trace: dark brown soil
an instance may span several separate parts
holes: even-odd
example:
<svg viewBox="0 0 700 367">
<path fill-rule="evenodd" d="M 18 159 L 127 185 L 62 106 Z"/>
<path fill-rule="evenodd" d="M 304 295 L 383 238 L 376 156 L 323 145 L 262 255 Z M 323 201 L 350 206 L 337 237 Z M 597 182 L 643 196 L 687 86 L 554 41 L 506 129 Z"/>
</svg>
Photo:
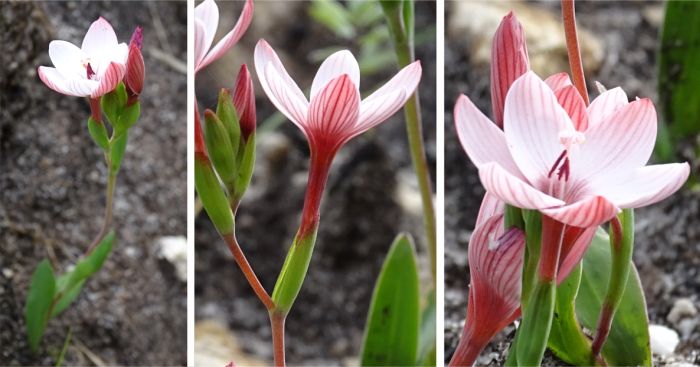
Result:
<svg viewBox="0 0 700 367">
<path fill-rule="evenodd" d="M 445 248 L 445 357 L 448 362 L 457 344 L 465 316 L 469 275 L 467 260 L 467 244 L 484 191 L 480 184 L 476 170 L 460 146 L 453 128 L 452 111 L 456 96 L 464 92 L 481 110 L 491 112 L 488 67 L 474 67 L 459 44 L 454 40 L 446 39 L 446 51 L 445 162 L 446 181 L 445 196 L 446 239 Z M 658 204 L 636 211 L 636 237 L 634 261 L 639 271 L 646 296 L 650 322 L 677 328 L 666 320 L 667 314 L 678 298 L 690 298 L 696 307 L 700 304 L 697 296 L 700 291 L 698 268 L 700 261 L 700 234 L 697 229 L 700 224 L 700 196 L 696 190 L 686 188 Z M 644 11 L 660 4 L 646 2 L 577 2 L 577 21 L 603 42 L 605 53 L 603 64 L 596 74 L 586 76 L 589 81 L 597 80 L 608 86 L 621 86 L 630 98 L 635 96 L 656 98 L 655 61 L 658 42 L 658 25 L 644 16 Z M 694 331 L 682 339 L 673 358 L 668 359 L 654 358 L 663 365 L 671 360 L 700 363 L 700 328 L 695 327 Z M 501 365 L 515 330 L 511 326 L 495 338 L 481 355 L 480 363 L 496 366 Z M 692 155 L 693 147 L 692 141 L 679 144 L 678 152 L 684 160 L 689 160 L 696 171 L 699 163 Z M 559 13 L 558 2 L 532 4 L 544 7 Z M 549 356 L 545 360 L 546 365 L 562 364 Z M 588 91 L 595 90 L 591 84 Z M 700 316 L 695 316 L 696 323 Z"/>
<path fill-rule="evenodd" d="M 355 139 L 343 148 L 332 167 L 321 212 L 321 223 L 315 251 L 305 283 L 287 320 L 287 361 L 291 364 L 339 365 L 358 355 L 373 285 L 391 241 L 399 231 L 408 231 L 414 235 L 424 270 L 427 265 L 420 217 L 403 209 L 396 197 L 398 185 L 414 181 L 407 145 L 402 113 L 397 113 L 393 118 L 370 132 Z M 279 128 L 266 134 L 260 133 L 255 175 L 237 216 L 238 237 L 247 257 L 267 290 L 271 291 L 297 227 L 303 203 L 308 161 L 308 149 L 304 137 L 292 123 L 285 120 Z M 265 309 L 253 293 L 204 212 L 196 220 L 196 319 L 216 318 L 229 325 L 247 353 L 271 360 L 271 341 L 268 317 Z M 252 60 L 246 55 L 263 35 L 277 51 L 290 72 L 304 89 L 308 88 L 319 64 L 308 60 L 311 52 L 325 46 L 338 45 L 357 53 L 356 44 L 335 37 L 308 17 L 305 3 L 293 3 L 283 13 L 294 14 L 291 24 L 274 17 L 275 31 L 259 34 L 260 23 L 270 22 L 269 3 L 257 3 L 252 27 L 231 53 L 239 55 L 235 63 L 222 60 L 198 76 L 197 93 L 201 106 L 213 107 L 213 97 L 220 87 L 230 87 L 211 75 L 221 75 L 231 82 L 242 60 Z M 434 42 L 427 42 L 417 51 L 423 67 L 421 94 L 424 130 L 430 166 L 434 168 L 435 150 Z M 435 4 L 419 3 L 418 29 L 426 29 L 434 24 Z M 256 83 L 259 124 L 276 110 Z M 366 92 L 395 73 L 393 66 L 369 79 L 363 76 L 361 91 Z M 285 3 L 275 3 L 275 7 L 283 7 Z"/>
<path fill-rule="evenodd" d="M 65 365 L 91 365 L 99 360 L 108 365 L 184 365 L 186 361 L 186 284 L 176 279 L 173 265 L 158 258 L 157 239 L 164 235 L 186 235 L 186 76 L 152 55 L 155 48 L 182 62 L 186 60 L 186 2 L 161 2 L 149 5 L 133 2 L 4 2 L 0 4 L 2 18 L 0 22 L 1 67 L 0 105 L 0 365 L 53 365 L 70 326 L 74 335 L 64 361 Z M 141 119 L 132 131 L 117 185 L 114 210 L 117 240 L 113 251 L 101 270 L 88 281 L 77 301 L 65 312 L 49 323 L 39 354 L 31 354 L 27 345 L 23 317 L 26 292 L 32 272 L 41 259 L 52 257 L 61 273 L 78 259 L 99 229 L 103 212 L 106 168 L 100 150 L 90 139 L 85 123 L 89 114 L 87 102 L 82 99 L 61 95 L 47 88 L 36 75 L 37 65 L 51 65 L 48 55 L 48 44 L 51 39 L 64 39 L 79 45 L 91 22 L 104 16 L 114 27 L 120 40 L 127 42 L 136 25 L 143 26 L 146 76 Z M 154 29 L 157 20 L 165 28 Z"/>
</svg>

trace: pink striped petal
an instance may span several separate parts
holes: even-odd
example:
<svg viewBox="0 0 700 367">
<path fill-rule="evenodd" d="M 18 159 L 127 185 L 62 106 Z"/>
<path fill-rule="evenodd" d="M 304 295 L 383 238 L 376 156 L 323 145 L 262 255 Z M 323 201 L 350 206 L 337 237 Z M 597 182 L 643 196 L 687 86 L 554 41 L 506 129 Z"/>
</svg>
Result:
<svg viewBox="0 0 700 367">
<path fill-rule="evenodd" d="M 463 148 L 474 164 L 478 167 L 486 163 L 495 162 L 517 178 L 525 179 L 512 157 L 507 145 L 504 133 L 492 122 L 473 104 L 469 98 L 464 95 L 460 95 L 455 105 L 454 114 L 454 121 L 456 131 Z"/>
<path fill-rule="evenodd" d="M 561 259 L 557 276 L 557 282 L 560 283 L 564 281 L 574 268 L 581 260 L 592 240 L 598 228 L 597 226 L 582 228 L 567 226 L 565 232 L 561 255 Z"/>
<path fill-rule="evenodd" d="M 226 34 L 211 50 L 202 61 L 197 70 L 200 70 L 219 58 L 238 42 L 248 28 L 252 20 L 254 6 L 252 0 L 246 0 L 246 2 L 239 18 L 233 29 Z"/>
<path fill-rule="evenodd" d="M 487 191 L 482 200 L 476 222 L 476 227 L 491 217 L 498 215 L 505 213 L 504 212 L 505 203 L 496 196 Z"/>
<path fill-rule="evenodd" d="M 358 117 L 360 98 L 359 93 L 348 75 L 344 74 L 330 81 L 326 86 L 317 96 L 313 98 L 309 106 L 308 121 L 306 132 L 309 138 L 312 149 L 325 147 L 331 150 L 337 149 L 348 140 Z"/>
<path fill-rule="evenodd" d="M 562 106 L 569 116 L 574 125 L 575 129 L 578 131 L 585 131 L 588 127 L 588 116 L 585 103 L 577 89 L 572 84 L 558 89 L 555 91 L 555 95 L 560 105 Z"/>
<path fill-rule="evenodd" d="M 358 63 L 352 54 L 347 50 L 341 50 L 333 54 L 326 58 L 315 75 L 311 88 L 310 95 L 311 100 L 328 84 L 330 80 L 334 79 L 343 74 L 347 74 L 357 89 L 359 90 L 360 82 L 360 72 Z"/>
<path fill-rule="evenodd" d="M 50 41 L 49 48 L 49 55 L 53 64 L 59 72 L 66 78 L 86 78 L 87 74 L 86 69 L 83 65 L 83 61 L 88 57 L 80 48 L 68 42 L 59 40 Z"/>
<path fill-rule="evenodd" d="M 572 85 L 570 78 L 566 72 L 562 72 L 560 73 L 554 74 L 545 79 L 545 83 L 553 90 L 551 91 L 556 91 L 564 87 Z"/>
<path fill-rule="evenodd" d="M 210 48 L 217 31 L 219 19 L 219 10 L 217 5 L 214 0 L 205 0 L 194 8 L 195 21 L 200 23 L 202 25 L 203 35 L 194 37 L 199 40 L 200 36 L 203 42 L 199 46 L 202 51 L 203 52 L 195 54 L 195 65 L 200 65 L 206 53 Z"/>
<path fill-rule="evenodd" d="M 414 93 L 420 81 L 422 72 L 420 61 L 416 61 L 402 69 L 390 80 L 361 102 L 360 113 L 358 120 L 358 130 L 365 131 L 374 126 L 384 121 L 397 112 Z M 395 94 L 399 91 L 403 92 L 400 94 Z M 398 96 L 402 97 L 397 102 Z"/>
<path fill-rule="evenodd" d="M 98 56 L 110 52 L 112 48 L 116 46 L 118 43 L 117 37 L 111 25 L 104 18 L 100 17 L 99 19 L 92 23 L 83 40 L 81 48 L 87 55 L 94 56 Z"/>
<path fill-rule="evenodd" d="M 690 166 L 686 163 L 667 164 L 646 166 L 637 169 L 628 175 L 599 181 L 592 184 L 592 190 L 607 198 L 621 208 L 637 208 L 653 204 L 662 200 L 676 192 L 686 181 L 690 172 Z"/>
<path fill-rule="evenodd" d="M 628 104 L 627 94 L 619 87 L 617 87 L 606 91 L 592 101 L 590 105 L 587 109 L 589 117 L 589 124 L 591 127 L 600 123 L 618 109 Z"/>
<path fill-rule="evenodd" d="M 479 167 L 479 173 L 480 179 L 486 190 L 496 196 L 504 202 L 523 209 L 539 209 L 557 207 L 565 204 L 565 202 L 545 194 L 511 174 L 496 163 L 487 163 Z"/>
<path fill-rule="evenodd" d="M 98 87 L 98 83 L 99 82 L 82 78 L 78 78 L 66 79 L 56 68 L 41 66 L 38 69 L 38 74 L 41 80 L 51 89 L 55 91 L 66 95 L 83 97 L 88 96 Z"/>
<path fill-rule="evenodd" d="M 201 61 L 205 56 L 208 49 L 204 46 L 206 46 L 206 38 L 207 36 L 204 23 L 202 23 L 199 19 L 195 19 L 194 22 L 195 29 L 194 36 L 195 49 L 194 53 L 195 65 L 195 72 L 199 70 Z"/>
<path fill-rule="evenodd" d="M 460 341 L 449 366 L 471 366 L 481 351 L 496 334 L 519 316 L 521 285 L 521 276 L 525 243 L 525 236 L 521 230 L 514 228 L 503 234 L 503 216 L 499 215 L 491 218 L 475 229 L 470 239 L 468 251 L 470 274 L 469 302 L 467 306 L 467 317 Z"/>
<path fill-rule="evenodd" d="M 644 166 L 650 158 L 655 143 L 657 126 L 657 120 L 655 108 L 649 99 L 641 99 L 625 105 L 606 117 L 601 123 L 592 126 L 585 132 L 586 142 L 580 146 L 580 156 L 585 157 L 572 172 L 572 177 L 589 181 L 596 180 L 601 175 L 610 175 L 617 176 L 622 172 Z"/>
<path fill-rule="evenodd" d="M 305 132 L 306 117 L 308 106 L 308 102 L 302 92 L 286 71 L 278 56 L 266 41 L 261 39 L 256 46 L 254 54 L 255 67 L 258 78 L 263 89 L 273 104 L 286 116 Z"/>
<path fill-rule="evenodd" d="M 123 79 L 125 72 L 125 66 L 112 61 L 102 77 L 98 86 L 90 95 L 91 98 L 96 98 L 108 93 L 115 89 L 118 83 Z"/>
<path fill-rule="evenodd" d="M 530 69 L 527 47 L 525 40 L 525 35 L 521 25 L 511 10 L 502 20 L 494 35 L 491 54 L 491 91 L 492 105 L 494 120 L 499 127 L 503 126 L 504 105 L 507 92 L 514 81 Z"/>
<path fill-rule="evenodd" d="M 506 97 L 504 120 L 504 129 L 506 140 L 512 156 L 520 170 L 530 183 L 534 185 L 546 178 L 551 168 L 564 149 L 560 141 L 560 133 L 566 131 L 574 131 L 574 127 L 567 113 L 559 104 L 552 90 L 533 72 L 528 72 L 514 82 Z"/>
<path fill-rule="evenodd" d="M 545 209 L 540 210 L 543 214 L 567 225 L 578 227 L 588 227 L 597 226 L 608 221 L 619 212 L 619 208 L 608 200 L 601 196 L 593 196 L 586 199 L 567 205 L 561 207 Z"/>
</svg>

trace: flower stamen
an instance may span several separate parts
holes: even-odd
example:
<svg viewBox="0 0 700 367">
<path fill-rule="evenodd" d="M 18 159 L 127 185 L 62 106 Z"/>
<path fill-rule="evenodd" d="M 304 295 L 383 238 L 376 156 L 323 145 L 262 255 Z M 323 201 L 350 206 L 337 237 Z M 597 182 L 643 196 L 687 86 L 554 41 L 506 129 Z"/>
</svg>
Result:
<svg viewBox="0 0 700 367">
<path fill-rule="evenodd" d="M 87 79 L 88 79 L 92 80 L 93 78 L 96 74 L 92 68 L 90 63 L 88 62 L 86 66 Z"/>
</svg>

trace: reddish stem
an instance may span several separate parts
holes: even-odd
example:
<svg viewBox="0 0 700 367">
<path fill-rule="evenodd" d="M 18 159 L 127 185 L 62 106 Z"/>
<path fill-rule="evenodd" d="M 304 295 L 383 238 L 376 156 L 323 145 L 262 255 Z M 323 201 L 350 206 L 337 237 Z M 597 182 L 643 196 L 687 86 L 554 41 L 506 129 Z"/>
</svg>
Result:
<svg viewBox="0 0 700 367">
<path fill-rule="evenodd" d="M 542 219 L 542 242 L 539 269 L 539 275 L 540 281 L 552 281 L 556 280 L 558 269 L 559 259 L 562 247 L 565 225 L 543 214 Z"/>
<path fill-rule="evenodd" d="M 88 98 L 91 111 L 91 116 L 95 122 L 100 123 L 100 124 L 103 122 L 101 113 L 100 98 L 92 98 L 90 97 Z"/>
<path fill-rule="evenodd" d="M 606 301 L 602 306 L 596 334 L 591 346 L 593 357 L 598 358 L 605 342 L 609 334 L 614 315 L 613 308 Z"/>
<path fill-rule="evenodd" d="M 580 49 L 577 35 L 574 0 L 561 0 L 563 21 L 567 48 L 569 61 L 573 82 L 587 106 L 589 103 L 589 99 L 585 81 L 583 68 Z"/>
<path fill-rule="evenodd" d="M 284 330 L 286 315 L 282 313 L 275 311 L 270 311 L 270 317 L 273 341 L 274 363 L 275 367 L 285 367 L 285 357 L 284 334 Z"/>
<path fill-rule="evenodd" d="M 274 309 L 275 305 L 271 298 L 260 282 L 246 258 L 237 241 L 234 234 L 221 235 L 226 242 L 235 260 L 245 277 L 257 296 L 265 306 L 268 311 Z"/>
<path fill-rule="evenodd" d="M 296 238 L 304 238 L 310 233 L 316 229 L 319 219 L 319 212 L 321 201 L 331 164 L 335 153 L 330 154 L 318 153 L 312 149 L 310 159 L 309 176 L 305 195 L 304 204 L 300 226 Z"/>
</svg>

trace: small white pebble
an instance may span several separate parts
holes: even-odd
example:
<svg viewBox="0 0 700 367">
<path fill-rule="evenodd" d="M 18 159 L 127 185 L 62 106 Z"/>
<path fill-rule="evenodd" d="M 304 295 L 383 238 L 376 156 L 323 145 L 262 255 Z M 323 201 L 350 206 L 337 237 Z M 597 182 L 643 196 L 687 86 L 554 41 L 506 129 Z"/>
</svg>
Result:
<svg viewBox="0 0 700 367">
<path fill-rule="evenodd" d="M 685 318 L 679 322 L 677 327 L 682 339 L 689 339 L 697 325 L 698 325 L 698 319 Z"/>
<path fill-rule="evenodd" d="M 659 325 L 650 325 L 649 328 L 651 350 L 655 354 L 662 356 L 672 355 L 679 342 L 679 337 L 677 332 L 665 326 Z"/>
<path fill-rule="evenodd" d="M 174 266 L 176 271 L 176 275 L 181 281 L 186 282 L 187 280 L 187 239 L 183 236 L 166 236 L 158 239 L 157 242 L 159 250 L 159 257 L 164 258 Z"/>
<path fill-rule="evenodd" d="M 671 310 L 667 316 L 667 320 L 673 324 L 677 324 L 682 318 L 695 316 L 697 314 L 697 310 L 691 300 L 687 298 L 681 298 L 676 300 Z"/>
<path fill-rule="evenodd" d="M 12 269 L 8 268 L 3 268 L 2 271 L 3 275 L 8 279 L 13 277 L 14 276 L 14 272 Z"/>
</svg>

